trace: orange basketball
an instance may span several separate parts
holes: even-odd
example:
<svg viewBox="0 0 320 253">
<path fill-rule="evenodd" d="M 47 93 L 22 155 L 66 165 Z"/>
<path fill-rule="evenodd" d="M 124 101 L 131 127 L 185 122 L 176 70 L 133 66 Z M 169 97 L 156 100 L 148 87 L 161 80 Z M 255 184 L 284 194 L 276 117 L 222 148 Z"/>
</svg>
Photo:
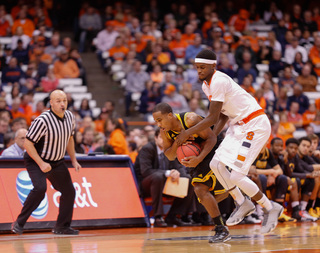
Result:
<svg viewBox="0 0 320 253">
<path fill-rule="evenodd" d="M 177 150 L 177 158 L 179 162 L 186 157 L 193 156 L 198 156 L 200 154 L 201 150 L 201 149 L 198 143 L 192 142 L 192 143 L 184 145 L 179 146 Z"/>
</svg>

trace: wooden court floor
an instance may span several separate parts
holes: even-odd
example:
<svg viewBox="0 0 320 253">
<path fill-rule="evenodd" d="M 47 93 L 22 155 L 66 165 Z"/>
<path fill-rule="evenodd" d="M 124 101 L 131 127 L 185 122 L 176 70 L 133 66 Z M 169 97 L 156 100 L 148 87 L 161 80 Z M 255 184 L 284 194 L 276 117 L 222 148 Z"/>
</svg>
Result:
<svg viewBox="0 0 320 253">
<path fill-rule="evenodd" d="M 289 223 L 279 224 L 277 228 L 272 234 L 264 236 L 259 234 L 260 225 L 239 225 L 229 228 L 233 237 L 229 242 L 217 244 L 209 244 L 208 239 L 211 233 L 210 231 L 211 227 L 202 226 L 181 228 L 182 227 L 170 228 L 130 228 L 87 230 L 81 230 L 78 236 L 61 236 L 54 235 L 48 232 L 37 233 L 33 232 L 27 232 L 22 235 L 6 234 L 0 235 L 0 252 L 3 253 L 41 253 L 52 252 L 67 253 L 71 252 L 86 253 L 104 252 L 127 253 L 160 253 L 221 252 L 225 253 L 232 252 L 253 252 L 274 253 L 287 252 L 320 253 L 320 222 Z"/>
</svg>

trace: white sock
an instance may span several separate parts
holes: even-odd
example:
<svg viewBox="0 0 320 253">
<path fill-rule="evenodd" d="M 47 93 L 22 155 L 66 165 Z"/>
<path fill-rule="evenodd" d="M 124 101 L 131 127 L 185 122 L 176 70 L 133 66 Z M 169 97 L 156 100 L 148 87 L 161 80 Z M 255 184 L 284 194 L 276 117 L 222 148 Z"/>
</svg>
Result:
<svg viewBox="0 0 320 253">
<path fill-rule="evenodd" d="M 270 211 L 272 208 L 272 204 L 270 200 L 266 197 L 267 196 L 263 194 L 263 197 L 259 200 L 256 202 L 259 204 L 263 207 L 268 211 Z"/>
<path fill-rule="evenodd" d="M 301 210 L 305 211 L 308 203 L 307 201 L 301 201 Z"/>
<path fill-rule="evenodd" d="M 292 208 L 293 208 L 299 205 L 299 201 L 293 201 L 291 204 Z"/>
</svg>

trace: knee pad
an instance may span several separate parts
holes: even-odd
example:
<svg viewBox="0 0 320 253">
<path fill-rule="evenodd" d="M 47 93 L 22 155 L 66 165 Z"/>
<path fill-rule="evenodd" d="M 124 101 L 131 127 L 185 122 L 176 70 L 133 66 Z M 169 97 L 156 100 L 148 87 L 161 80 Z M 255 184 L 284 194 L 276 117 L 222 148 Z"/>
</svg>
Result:
<svg viewBox="0 0 320 253">
<path fill-rule="evenodd" d="M 233 184 L 238 185 L 238 183 L 242 180 L 247 177 L 247 176 L 241 173 L 234 170 L 232 170 L 231 173 L 230 179 Z"/>
</svg>

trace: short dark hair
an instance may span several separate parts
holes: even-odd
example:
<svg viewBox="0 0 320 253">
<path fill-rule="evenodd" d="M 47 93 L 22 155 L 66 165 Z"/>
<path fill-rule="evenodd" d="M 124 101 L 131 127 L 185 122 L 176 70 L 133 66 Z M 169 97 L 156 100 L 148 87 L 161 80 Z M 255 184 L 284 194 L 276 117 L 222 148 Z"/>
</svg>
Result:
<svg viewBox="0 0 320 253">
<path fill-rule="evenodd" d="M 277 141 L 282 141 L 283 143 L 283 140 L 281 138 L 277 137 L 273 138 L 271 141 L 271 145 L 272 145 Z"/>
<path fill-rule="evenodd" d="M 299 141 L 297 139 L 293 138 L 289 138 L 288 140 L 287 138 L 286 145 L 287 146 L 290 144 L 294 144 L 299 145 Z"/>
<path fill-rule="evenodd" d="M 158 103 L 154 108 L 152 111 L 152 113 L 159 112 L 161 112 L 161 114 L 168 114 L 173 112 L 172 108 L 169 104 L 165 103 Z"/>
<path fill-rule="evenodd" d="M 155 132 L 155 137 L 158 137 L 160 134 L 160 128 L 158 127 L 156 127 Z"/>
<path fill-rule="evenodd" d="M 299 145 L 300 145 L 302 141 L 308 141 L 311 145 L 311 140 L 307 137 L 301 137 L 299 140 Z"/>
<path fill-rule="evenodd" d="M 196 58 L 200 58 L 212 60 L 216 60 L 217 58 L 215 53 L 211 50 L 207 49 L 203 49 L 203 50 L 199 52 L 196 56 Z"/>
</svg>

